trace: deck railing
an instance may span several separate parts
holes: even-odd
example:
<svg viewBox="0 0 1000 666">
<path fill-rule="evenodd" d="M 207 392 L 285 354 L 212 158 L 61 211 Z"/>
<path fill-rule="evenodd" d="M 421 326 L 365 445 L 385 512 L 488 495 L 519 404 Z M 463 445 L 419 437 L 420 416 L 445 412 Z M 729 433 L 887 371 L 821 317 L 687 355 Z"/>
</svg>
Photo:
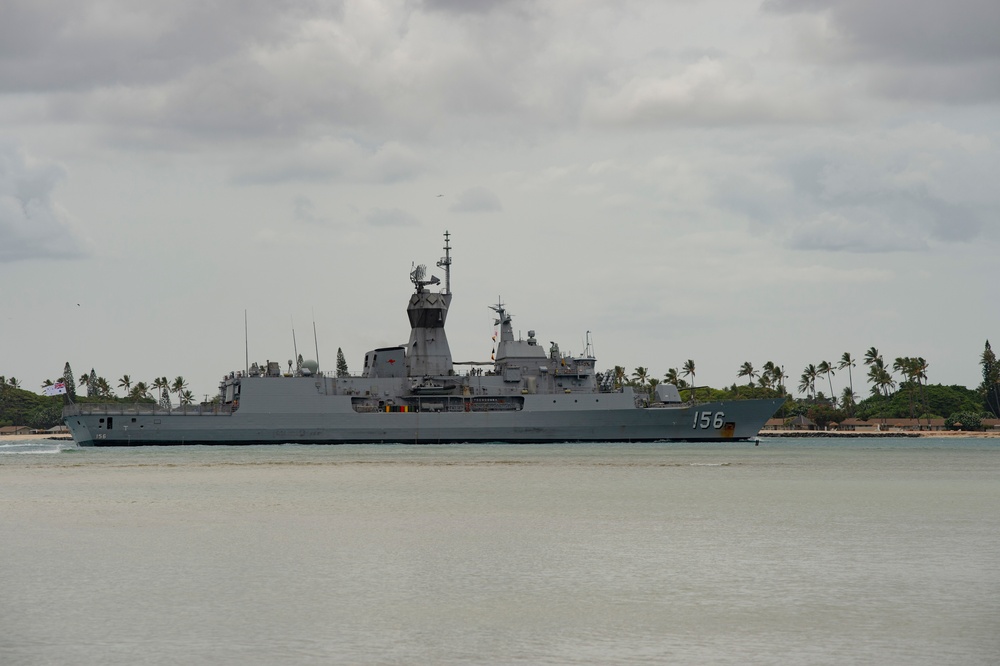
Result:
<svg viewBox="0 0 1000 666">
<path fill-rule="evenodd" d="M 63 413 L 64 418 L 79 415 L 156 415 L 170 416 L 181 415 L 231 415 L 234 411 L 233 406 L 228 404 L 222 405 L 215 404 L 211 405 L 183 405 L 167 409 L 156 404 L 140 403 L 76 403 L 64 406 Z"/>
</svg>

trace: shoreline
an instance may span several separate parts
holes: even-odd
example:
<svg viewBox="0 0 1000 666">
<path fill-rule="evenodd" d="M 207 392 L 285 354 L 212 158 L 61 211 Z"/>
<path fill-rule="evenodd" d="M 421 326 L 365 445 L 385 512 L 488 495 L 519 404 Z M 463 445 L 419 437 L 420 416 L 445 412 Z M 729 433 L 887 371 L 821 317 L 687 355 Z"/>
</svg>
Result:
<svg viewBox="0 0 1000 666">
<path fill-rule="evenodd" d="M 757 437 L 766 437 L 849 438 L 917 438 L 921 437 L 942 438 L 1000 438 L 1000 430 L 995 429 L 982 431 L 933 431 L 929 430 L 915 431 L 900 430 L 870 431 L 774 430 L 761 430 Z"/>
</svg>

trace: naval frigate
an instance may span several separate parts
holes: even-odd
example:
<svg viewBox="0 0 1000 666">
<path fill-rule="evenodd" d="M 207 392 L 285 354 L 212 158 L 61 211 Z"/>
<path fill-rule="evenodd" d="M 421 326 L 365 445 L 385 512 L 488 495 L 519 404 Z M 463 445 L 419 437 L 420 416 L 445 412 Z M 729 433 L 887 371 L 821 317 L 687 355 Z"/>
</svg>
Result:
<svg viewBox="0 0 1000 666">
<path fill-rule="evenodd" d="M 64 406 L 63 420 L 80 446 L 408 443 L 423 444 L 492 442 L 531 443 L 579 442 L 716 441 L 752 439 L 782 404 L 782 398 L 707 402 L 684 401 L 674 384 L 659 384 L 648 394 L 616 381 L 613 372 L 598 373 L 589 342 L 582 356 L 565 355 L 554 342 L 546 352 L 531 329 L 526 339 L 514 334 L 511 317 L 501 302 L 491 306 L 500 335 L 490 362 L 454 363 L 444 327 L 452 299 L 450 234 L 445 232 L 444 255 L 436 265 L 444 271 L 444 285 L 422 265 L 411 268 L 412 293 L 406 308 L 411 330 L 407 344 L 368 351 L 361 373 L 347 377 L 320 371 L 317 362 L 298 358 L 285 373 L 276 361 L 230 373 L 222 379 L 216 401 L 172 408 L 155 405 L 76 403 Z"/>
</svg>

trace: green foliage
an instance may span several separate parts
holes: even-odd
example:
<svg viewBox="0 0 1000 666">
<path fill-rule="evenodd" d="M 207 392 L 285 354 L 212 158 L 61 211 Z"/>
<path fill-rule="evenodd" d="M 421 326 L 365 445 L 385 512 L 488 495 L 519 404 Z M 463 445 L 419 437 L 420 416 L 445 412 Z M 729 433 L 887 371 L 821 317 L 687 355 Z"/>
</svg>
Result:
<svg viewBox="0 0 1000 666">
<path fill-rule="evenodd" d="M 805 415 L 810 419 L 815 422 L 819 429 L 826 429 L 829 424 L 834 423 L 841 423 L 846 417 L 845 411 L 833 407 L 828 403 L 814 404 L 807 410 Z"/>
<path fill-rule="evenodd" d="M 735 384 L 725 389 L 703 388 L 698 391 L 699 400 L 729 400 L 770 398 L 779 398 L 784 396 L 775 388 L 758 386 L 740 385 Z"/>
<path fill-rule="evenodd" d="M 47 429 L 62 423 L 62 410 L 65 403 L 64 396 L 43 396 L 30 391 L 19 389 L 9 385 L 2 385 L 0 389 L 0 425 L 28 426 L 33 429 Z M 121 399 L 102 397 L 89 398 L 78 396 L 73 402 L 81 403 L 135 402 L 129 399 Z M 148 399 L 142 399 L 138 402 L 150 403 L 155 402 Z"/>
<path fill-rule="evenodd" d="M 49 398 L 46 402 L 37 406 L 28 413 L 25 418 L 24 424 L 34 429 L 48 429 L 53 427 L 62 423 L 62 414 L 63 404 L 62 400 Z"/>
<path fill-rule="evenodd" d="M 986 407 L 995 417 L 1000 417 L 1000 365 L 997 361 L 995 354 L 992 350 L 988 339 L 985 344 L 985 348 L 981 358 L 983 381 L 979 388 Z"/>
<path fill-rule="evenodd" d="M 985 415 L 976 412 L 966 411 L 953 414 L 945 419 L 945 427 L 950 430 L 975 431 L 979 431 L 983 430 L 982 419 Z"/>
<path fill-rule="evenodd" d="M 76 397 L 76 384 L 71 367 L 68 361 L 65 364 L 63 372 L 63 381 L 67 390 L 67 394 L 71 400 Z"/>
<path fill-rule="evenodd" d="M 983 410 L 982 398 L 974 391 L 962 386 L 927 385 L 922 388 L 925 394 L 926 410 L 917 415 L 921 418 L 933 417 L 938 418 L 961 411 L 977 413 Z M 865 420 L 876 418 L 910 418 L 911 394 L 902 389 L 888 396 L 876 394 L 860 402 L 854 410 L 855 417 Z"/>
<path fill-rule="evenodd" d="M 28 426 L 35 429 L 46 429 L 62 423 L 61 415 L 63 404 L 62 396 L 42 396 L 30 391 L 19 389 L 9 385 L 0 386 L 0 423 L 7 425 Z"/>
<path fill-rule="evenodd" d="M 342 348 L 338 347 L 336 361 L 336 377 L 345 377 L 349 376 L 348 366 Z"/>
</svg>

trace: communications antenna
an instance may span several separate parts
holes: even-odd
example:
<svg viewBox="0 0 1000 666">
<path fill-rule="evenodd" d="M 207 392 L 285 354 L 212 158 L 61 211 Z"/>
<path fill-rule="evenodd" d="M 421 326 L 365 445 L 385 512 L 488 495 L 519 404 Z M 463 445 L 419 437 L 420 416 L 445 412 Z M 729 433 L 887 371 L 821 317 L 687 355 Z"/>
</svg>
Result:
<svg viewBox="0 0 1000 666">
<path fill-rule="evenodd" d="M 444 293 L 449 294 L 451 293 L 450 286 L 450 267 L 452 261 L 450 255 L 450 234 L 447 230 L 444 232 L 445 244 L 444 248 L 445 252 L 445 256 L 438 261 L 436 265 L 445 270 L 445 289 Z"/>
</svg>

